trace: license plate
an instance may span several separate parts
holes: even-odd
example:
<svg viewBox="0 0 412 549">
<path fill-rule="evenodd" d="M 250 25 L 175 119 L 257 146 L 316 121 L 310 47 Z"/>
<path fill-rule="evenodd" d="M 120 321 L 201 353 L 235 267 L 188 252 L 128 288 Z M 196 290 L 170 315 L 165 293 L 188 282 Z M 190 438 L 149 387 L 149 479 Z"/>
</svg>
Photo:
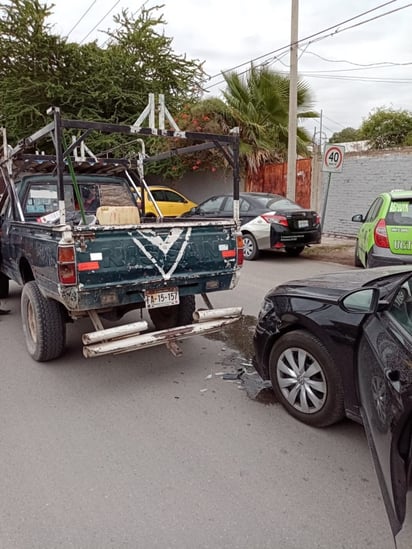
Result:
<svg viewBox="0 0 412 549">
<path fill-rule="evenodd" d="M 167 288 L 169 289 L 160 290 L 146 291 L 145 296 L 145 303 L 147 308 L 150 309 L 159 307 L 170 306 L 179 304 L 179 293 L 178 288 Z"/>
<path fill-rule="evenodd" d="M 298 220 L 298 228 L 304 228 L 309 226 L 309 221 L 307 220 Z"/>
</svg>

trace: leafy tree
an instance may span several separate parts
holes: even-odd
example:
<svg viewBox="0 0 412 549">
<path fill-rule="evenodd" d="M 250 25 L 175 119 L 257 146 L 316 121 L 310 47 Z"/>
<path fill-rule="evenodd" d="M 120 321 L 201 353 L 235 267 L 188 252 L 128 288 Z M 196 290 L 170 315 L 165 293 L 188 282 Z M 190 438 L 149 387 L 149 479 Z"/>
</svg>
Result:
<svg viewBox="0 0 412 549">
<path fill-rule="evenodd" d="M 360 131 L 351 127 L 347 127 L 342 130 L 338 132 L 333 133 L 333 134 L 329 140 L 330 143 L 341 143 L 348 142 L 357 141 L 361 139 L 360 135 Z"/>
<path fill-rule="evenodd" d="M 360 129 L 360 133 L 363 138 L 369 140 L 372 148 L 381 149 L 406 145 L 411 142 L 412 130 L 412 113 L 406 110 L 397 110 L 382 107 L 376 109 L 370 113 L 368 118 L 364 119 Z"/>
<path fill-rule="evenodd" d="M 108 39 L 104 47 L 92 42 L 82 45 L 67 42 L 63 37 L 53 34 L 47 20 L 53 9 L 39 0 L 11 0 L 0 5 L 0 95 L 2 99 L 0 106 L 1 122 L 7 129 L 10 143 L 14 144 L 19 139 L 31 133 L 47 122 L 46 110 L 51 105 L 60 106 L 63 116 L 70 118 L 79 118 L 129 124 L 134 122 L 147 104 L 148 93 L 164 93 L 166 102 L 171 113 L 180 110 L 186 102 L 199 97 L 204 75 L 202 67 L 199 62 L 174 53 L 171 47 L 172 39 L 159 32 L 159 25 L 166 23 L 161 15 L 157 15 L 158 6 L 147 9 L 143 7 L 134 18 L 125 10 L 115 17 L 116 31 L 108 31 Z M 99 149 L 113 147 L 120 142 L 112 137 L 93 135 L 91 143 Z"/>
<path fill-rule="evenodd" d="M 0 4 L 0 95 L 2 99 L 0 106 L 2 122 L 7 128 L 10 141 L 14 143 L 19 138 L 46 122 L 46 110 L 54 97 L 59 86 L 59 60 L 63 58 L 65 53 L 65 44 L 59 37 L 50 34 L 50 27 L 45 23 L 46 19 L 51 13 L 50 7 L 42 4 L 37 0 L 13 0 L 8 4 Z"/>
<path fill-rule="evenodd" d="M 240 162 L 246 170 L 256 171 L 267 162 L 285 161 L 287 157 L 289 105 L 289 79 L 266 68 L 252 66 L 244 78 L 235 73 L 224 75 L 228 88 L 223 92 L 224 99 L 213 98 L 187 104 L 179 114 L 177 120 L 181 129 L 192 131 L 201 131 L 213 133 L 226 133 L 235 126 L 240 127 Z M 174 158 L 171 170 L 178 175 L 188 170 L 214 170 L 218 167 L 224 167 L 226 163 L 222 155 L 212 151 L 205 151 L 185 157 Z M 319 116 L 309 109 L 311 102 L 308 86 L 301 81 L 298 86 L 298 119 Z M 311 136 L 300 126 L 297 131 L 297 144 L 298 152 L 303 155 L 308 153 L 307 147 L 311 141 Z M 172 142 L 171 147 L 177 147 Z"/>
<path fill-rule="evenodd" d="M 227 84 L 227 88 L 223 93 L 227 108 L 227 116 L 233 124 L 240 127 L 241 143 L 241 157 L 249 170 L 255 171 L 266 162 L 275 161 L 284 161 L 287 157 L 289 106 L 289 78 L 279 74 L 265 67 L 256 67 L 252 65 L 244 78 L 235 73 L 227 73 L 223 75 Z M 312 102 L 309 87 L 305 82 L 299 80 L 297 94 L 298 120 L 319 116 L 311 110 Z M 297 127 L 297 150 L 299 154 L 306 155 L 311 138 L 305 128 Z"/>
<path fill-rule="evenodd" d="M 215 134 L 227 134 L 236 123 L 232 120 L 229 124 L 227 106 L 223 101 L 217 98 L 210 98 L 186 103 L 181 111 L 175 116 L 175 120 L 181 130 L 192 132 L 201 132 Z M 153 174 L 160 174 L 164 177 L 176 179 L 189 171 L 208 171 L 215 172 L 218 168 L 227 167 L 228 163 L 221 152 L 215 148 L 190 154 L 179 156 L 172 156 L 169 160 L 147 165 L 147 172 Z M 150 152 L 170 150 L 195 144 L 195 142 L 176 139 L 169 140 L 150 139 Z"/>
</svg>

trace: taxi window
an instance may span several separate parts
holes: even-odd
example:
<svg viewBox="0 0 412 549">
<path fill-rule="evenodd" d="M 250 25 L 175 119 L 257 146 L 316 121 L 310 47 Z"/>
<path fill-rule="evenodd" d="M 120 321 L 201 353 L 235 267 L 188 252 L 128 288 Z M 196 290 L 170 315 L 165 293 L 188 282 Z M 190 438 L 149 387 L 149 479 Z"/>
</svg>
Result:
<svg viewBox="0 0 412 549">
<path fill-rule="evenodd" d="M 378 197 L 372 204 L 368 211 L 366 215 L 365 222 L 369 222 L 374 220 L 378 214 L 379 211 L 381 207 L 383 201 L 381 197 Z"/>
<path fill-rule="evenodd" d="M 165 190 L 165 201 L 169 202 L 180 203 L 185 203 L 185 199 L 180 195 L 174 192 L 169 190 Z"/>
<path fill-rule="evenodd" d="M 150 190 L 153 197 L 156 202 L 163 202 L 167 201 L 166 198 L 164 190 L 152 190 L 152 189 Z M 150 201 L 150 198 L 149 199 Z"/>
<path fill-rule="evenodd" d="M 392 201 L 389 207 L 389 210 L 386 216 L 386 221 L 387 225 L 407 225 L 412 226 L 412 197 L 411 199 L 407 199 L 395 201 Z"/>
</svg>

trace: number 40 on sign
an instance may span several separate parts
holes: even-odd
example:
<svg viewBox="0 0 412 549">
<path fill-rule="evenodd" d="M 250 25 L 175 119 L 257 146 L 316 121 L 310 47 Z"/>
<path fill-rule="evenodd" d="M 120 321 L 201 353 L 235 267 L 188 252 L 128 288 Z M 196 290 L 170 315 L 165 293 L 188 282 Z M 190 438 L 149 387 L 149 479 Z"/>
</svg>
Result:
<svg viewBox="0 0 412 549">
<path fill-rule="evenodd" d="M 343 163 L 345 148 L 344 146 L 336 145 L 326 145 L 325 148 L 323 158 L 322 171 L 327 172 L 342 172 L 343 167 Z"/>
</svg>

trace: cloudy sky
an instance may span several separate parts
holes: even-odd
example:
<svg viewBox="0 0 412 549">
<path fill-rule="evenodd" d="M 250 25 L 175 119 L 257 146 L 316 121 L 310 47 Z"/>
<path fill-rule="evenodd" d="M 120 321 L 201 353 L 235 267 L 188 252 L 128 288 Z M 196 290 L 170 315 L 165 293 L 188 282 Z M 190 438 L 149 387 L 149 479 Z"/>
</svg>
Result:
<svg viewBox="0 0 412 549">
<path fill-rule="evenodd" d="M 307 128 L 313 133 L 323 131 L 327 136 L 348 126 L 357 128 L 374 108 L 382 107 L 412 110 L 412 39 L 411 34 L 412 4 L 406 0 L 299 0 L 299 76 L 309 84 L 313 94 L 315 111 L 322 112 L 322 119 L 313 120 Z M 206 86 L 210 95 L 218 95 L 223 86 L 221 72 L 240 66 L 237 71 L 246 71 L 252 59 L 256 64 L 266 62 L 273 70 L 289 72 L 291 0 L 165 0 L 157 2 L 146 0 L 146 7 L 165 4 L 159 11 L 167 22 L 164 29 L 166 35 L 173 38 L 174 51 L 204 62 L 204 69 L 211 78 Z M 133 14 L 143 3 L 138 0 L 54 0 L 54 14 L 52 18 L 55 32 L 81 43 L 96 39 L 101 43 L 106 39 L 103 30 L 114 29 L 113 16 L 126 7 Z"/>
</svg>

